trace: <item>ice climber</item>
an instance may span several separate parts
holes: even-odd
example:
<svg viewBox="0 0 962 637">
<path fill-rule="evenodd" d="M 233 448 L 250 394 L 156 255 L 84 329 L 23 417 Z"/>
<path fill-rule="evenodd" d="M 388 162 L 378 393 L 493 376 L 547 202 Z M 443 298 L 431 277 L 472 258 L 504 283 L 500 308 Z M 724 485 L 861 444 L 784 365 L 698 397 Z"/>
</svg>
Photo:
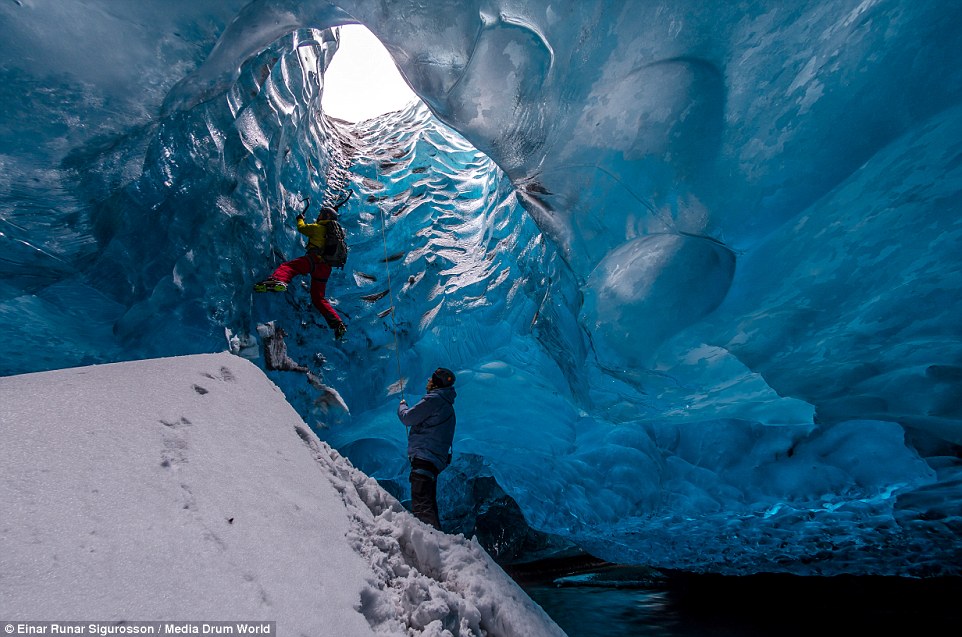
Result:
<svg viewBox="0 0 962 637">
<path fill-rule="evenodd" d="M 311 279 L 310 295 L 313 304 L 324 318 L 330 328 L 334 330 L 335 339 L 339 340 L 346 334 L 347 327 L 326 297 L 326 286 L 332 270 L 332 265 L 324 258 L 325 250 L 329 242 L 328 233 L 329 225 L 337 220 L 337 208 L 326 206 L 322 207 L 315 223 L 305 223 L 304 213 L 310 205 L 309 200 L 305 210 L 297 215 L 297 230 L 309 238 L 305 255 L 280 264 L 269 278 L 255 284 L 254 288 L 256 292 L 284 292 L 293 277 L 299 275 L 309 275 Z"/>
<path fill-rule="evenodd" d="M 408 454 L 411 466 L 410 479 L 412 498 L 412 512 L 419 520 L 440 530 L 440 525 L 437 500 L 437 480 L 439 473 L 451 463 L 453 438 L 456 424 L 454 405 L 456 394 L 454 387 L 455 376 L 449 369 L 438 368 L 427 382 L 425 396 L 410 409 L 405 400 L 401 399 L 397 412 L 400 421 L 408 428 Z"/>
</svg>

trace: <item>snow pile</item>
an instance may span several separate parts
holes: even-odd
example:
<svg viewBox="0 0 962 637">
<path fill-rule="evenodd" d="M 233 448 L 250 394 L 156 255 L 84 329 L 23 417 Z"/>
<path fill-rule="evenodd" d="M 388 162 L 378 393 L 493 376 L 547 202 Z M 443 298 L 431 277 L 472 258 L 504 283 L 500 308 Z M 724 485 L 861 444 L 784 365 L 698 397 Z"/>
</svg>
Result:
<svg viewBox="0 0 962 637">
<path fill-rule="evenodd" d="M 278 389 L 254 364 L 226 353 L 59 370 L 0 379 L 0 424 L 5 452 L 0 488 L 4 511 L 0 532 L 0 617 L 27 620 L 128 620 L 276 621 L 279 635 L 562 635 L 561 630 L 519 589 L 475 542 L 438 533 L 419 523 L 374 482 L 312 434 Z"/>
</svg>

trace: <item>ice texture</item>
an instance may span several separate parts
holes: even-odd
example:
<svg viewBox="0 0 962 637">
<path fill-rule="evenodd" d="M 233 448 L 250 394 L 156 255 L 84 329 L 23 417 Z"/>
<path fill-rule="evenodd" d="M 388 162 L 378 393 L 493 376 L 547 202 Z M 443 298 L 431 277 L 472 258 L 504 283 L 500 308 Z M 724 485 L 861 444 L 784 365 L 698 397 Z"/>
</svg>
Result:
<svg viewBox="0 0 962 637">
<path fill-rule="evenodd" d="M 0 102 L 6 115 L 0 125 L 0 321 L 7 338 L 0 373 L 11 374 L 89 363 L 225 349 L 253 357 L 262 349 L 256 326 L 272 322 L 287 331 L 287 354 L 314 376 L 274 372 L 276 381 L 316 432 L 373 477 L 404 491 L 404 432 L 392 415 L 398 397 L 417 398 L 431 369 L 444 364 L 459 375 L 455 466 L 489 474 L 518 505 L 532 528 L 567 539 L 608 560 L 723 572 L 958 574 L 962 558 L 962 214 L 962 70 L 953 62 L 962 40 L 962 5 L 894 0 L 699 2 L 398 1 L 387 3 L 278 0 L 59 4 L 22 0 L 0 4 Z M 336 25 L 361 22 L 381 39 L 424 104 L 349 128 L 321 113 L 324 69 L 337 48 Z M 292 219 L 305 200 L 333 202 L 350 188 L 356 193 L 341 212 L 353 246 L 347 268 L 334 274 L 328 290 L 349 323 L 348 339 L 337 347 L 298 283 L 286 295 L 252 297 L 251 284 L 303 249 Z M 318 398 L 321 382 L 341 401 Z"/>
</svg>

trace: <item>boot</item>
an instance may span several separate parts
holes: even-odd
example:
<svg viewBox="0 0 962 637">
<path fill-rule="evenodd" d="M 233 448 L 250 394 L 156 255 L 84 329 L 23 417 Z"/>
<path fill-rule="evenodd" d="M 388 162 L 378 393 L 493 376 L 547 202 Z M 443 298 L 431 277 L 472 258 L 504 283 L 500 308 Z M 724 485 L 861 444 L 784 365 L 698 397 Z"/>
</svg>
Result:
<svg viewBox="0 0 962 637">
<path fill-rule="evenodd" d="M 254 284 L 254 292 L 284 292 L 287 288 L 287 283 L 271 278 Z"/>
</svg>

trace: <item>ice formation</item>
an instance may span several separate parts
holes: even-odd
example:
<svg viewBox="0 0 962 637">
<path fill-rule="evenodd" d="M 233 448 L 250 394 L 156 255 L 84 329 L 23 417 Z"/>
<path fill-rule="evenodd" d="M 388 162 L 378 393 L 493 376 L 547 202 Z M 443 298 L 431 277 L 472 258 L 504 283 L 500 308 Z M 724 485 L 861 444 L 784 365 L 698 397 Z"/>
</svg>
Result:
<svg viewBox="0 0 962 637">
<path fill-rule="evenodd" d="M 291 359 L 312 367 L 350 408 L 331 410 L 302 375 L 279 375 L 277 381 L 320 435 L 385 484 L 404 485 L 403 433 L 391 417 L 398 393 L 416 394 L 431 368 L 444 363 L 460 378 L 457 449 L 463 469 L 494 479 L 519 506 L 528 524 L 611 560 L 726 572 L 957 574 L 961 563 L 962 323 L 960 224 L 962 72 L 952 61 L 962 39 L 962 6 L 902 1 L 758 2 L 323 2 L 287 0 L 61 5 L 24 0 L 0 6 L 2 95 L 0 318 L 8 337 L 1 374 L 111 360 L 216 350 L 257 351 L 256 324 L 277 321 L 287 331 Z M 354 243 L 347 269 L 328 288 L 350 320 L 349 342 L 336 348 L 301 291 L 277 298 L 251 298 L 250 283 L 301 249 L 291 221 L 304 196 L 333 199 L 350 187 L 357 195 L 342 213 Z M 337 48 L 333 26 L 362 22 L 382 40 L 425 105 L 348 129 L 320 114 L 323 70 Z"/>
</svg>

